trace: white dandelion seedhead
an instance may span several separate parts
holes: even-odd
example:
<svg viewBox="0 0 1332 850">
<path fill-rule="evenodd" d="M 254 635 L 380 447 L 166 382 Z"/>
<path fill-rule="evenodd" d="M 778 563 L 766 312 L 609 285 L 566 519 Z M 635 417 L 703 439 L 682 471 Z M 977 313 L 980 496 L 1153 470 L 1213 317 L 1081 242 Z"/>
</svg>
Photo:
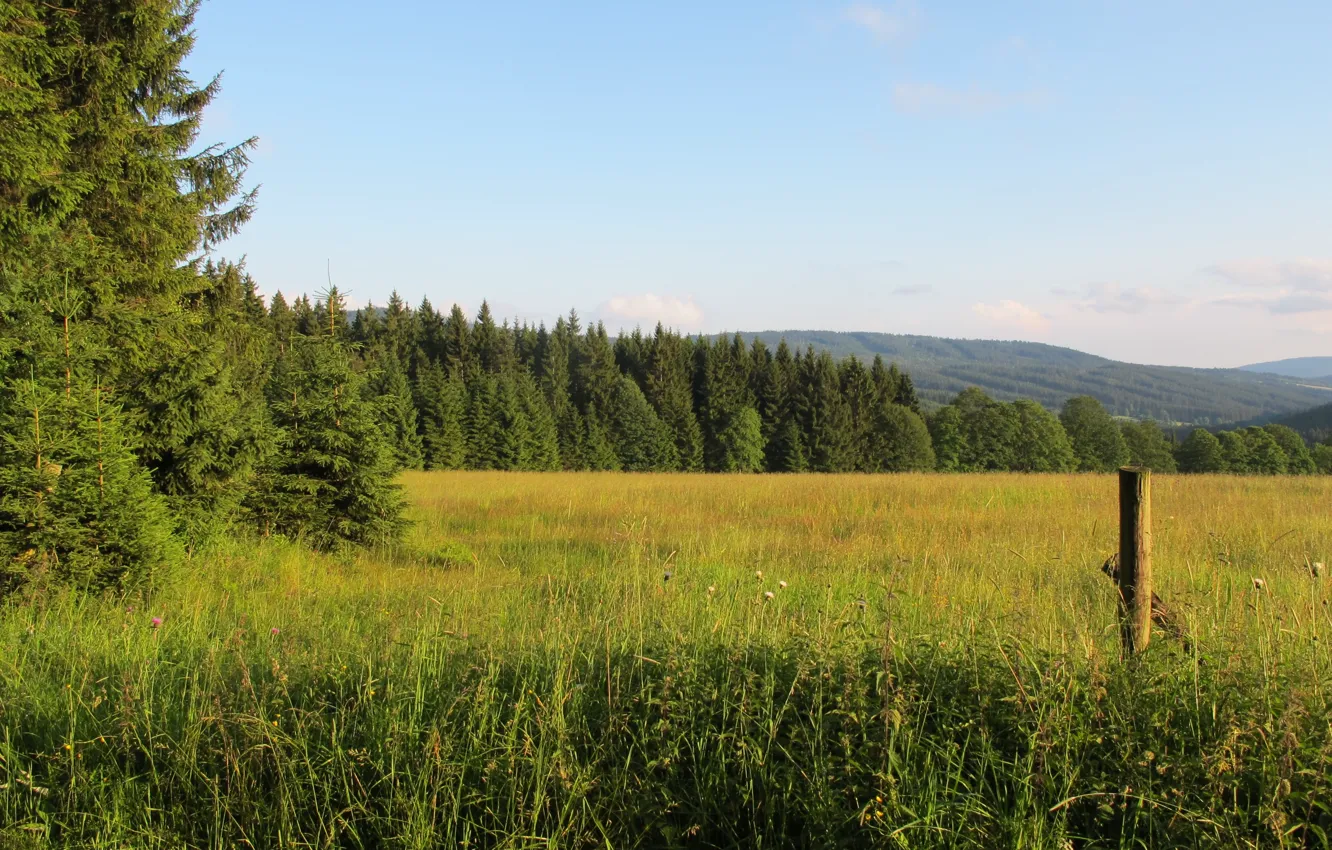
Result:
<svg viewBox="0 0 1332 850">
<path fill-rule="evenodd" d="M 785 589 L 788 585 L 787 581 L 782 580 L 784 581 L 779 581 L 779 588 Z"/>
<path fill-rule="evenodd" d="M 771 591 L 766 591 L 764 594 L 765 599 L 770 600 L 774 598 L 775 594 Z"/>
</svg>

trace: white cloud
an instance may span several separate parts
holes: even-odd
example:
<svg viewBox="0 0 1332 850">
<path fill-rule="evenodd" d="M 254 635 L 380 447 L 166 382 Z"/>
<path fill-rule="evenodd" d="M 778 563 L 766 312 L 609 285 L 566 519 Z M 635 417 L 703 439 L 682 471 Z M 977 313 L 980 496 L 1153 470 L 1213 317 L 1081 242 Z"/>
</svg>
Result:
<svg viewBox="0 0 1332 850">
<path fill-rule="evenodd" d="M 1291 291 L 1285 288 L 1269 292 L 1226 294 L 1213 299 L 1210 303 L 1217 306 L 1226 306 L 1246 308 L 1261 308 L 1273 314 L 1284 315 L 1327 312 L 1332 311 L 1332 292 Z"/>
<path fill-rule="evenodd" d="M 872 4 L 860 2 L 848 6 L 844 12 L 845 18 L 872 35 L 877 42 L 890 43 L 903 41 L 911 37 L 917 28 L 920 16 L 918 8 L 912 0 L 899 0 L 890 10 Z"/>
<path fill-rule="evenodd" d="M 1037 108 L 1048 104 L 1050 95 L 1041 91 L 1006 93 L 983 89 L 975 86 L 965 89 L 953 88 L 930 83 L 896 83 L 893 88 L 892 98 L 894 104 L 900 111 L 912 113 L 947 113 L 977 115 L 996 112 L 1014 108 Z"/>
<path fill-rule="evenodd" d="M 1321 314 L 1332 312 L 1332 260 L 1311 258 L 1280 260 L 1264 258 L 1230 260 L 1203 269 L 1227 285 L 1242 287 L 1245 291 L 1220 294 L 1209 301 L 1211 305 L 1261 309 L 1275 315 Z"/>
<path fill-rule="evenodd" d="M 611 317 L 636 324 L 652 325 L 658 322 L 673 328 L 689 330 L 700 328 L 704 317 L 702 309 L 697 305 L 692 296 L 660 296 L 650 293 L 645 294 L 614 296 L 601 306 L 600 311 L 607 318 Z"/>
<path fill-rule="evenodd" d="M 1014 300 L 1003 300 L 996 304 L 976 303 L 972 306 L 973 313 L 994 324 L 1012 327 L 1027 331 L 1038 332 L 1047 330 L 1050 325 L 1049 319 L 1043 314 L 1028 306 Z"/>
<path fill-rule="evenodd" d="M 1079 309 L 1102 313 L 1118 313 L 1141 314 L 1150 308 L 1175 306 L 1187 303 L 1187 299 L 1174 294 L 1150 287 L 1125 288 L 1116 283 L 1098 283 L 1088 285 L 1083 293 L 1074 293 L 1067 290 L 1056 290 L 1054 294 L 1074 297 L 1074 306 Z"/>
<path fill-rule="evenodd" d="M 1296 291 L 1332 292 L 1332 259 L 1320 259 L 1308 258 L 1283 261 L 1261 258 L 1228 261 L 1208 267 L 1205 271 L 1231 284 L 1249 287 L 1275 288 Z"/>
</svg>

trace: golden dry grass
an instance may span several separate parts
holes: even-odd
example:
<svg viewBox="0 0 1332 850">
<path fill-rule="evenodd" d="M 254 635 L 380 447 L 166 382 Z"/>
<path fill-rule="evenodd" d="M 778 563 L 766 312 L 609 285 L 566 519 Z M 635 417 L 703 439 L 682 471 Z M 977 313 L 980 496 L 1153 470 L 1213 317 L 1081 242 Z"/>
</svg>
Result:
<svg viewBox="0 0 1332 850">
<path fill-rule="evenodd" d="M 753 572 L 763 570 L 770 591 L 780 579 L 789 583 L 785 596 L 806 600 L 828 597 L 841 607 L 863 597 L 872 606 L 931 632 L 1010 636 L 1051 648 L 1089 647 L 1115 640 L 1112 584 L 1097 569 L 1117 545 L 1117 484 L 1112 476 L 950 475 L 748 476 L 409 472 L 403 480 L 414 509 L 413 545 L 426 552 L 450 542 L 475 555 L 473 567 L 440 579 L 447 584 L 528 583 L 581 576 L 605 580 L 611 596 L 634 584 L 660 588 L 669 562 L 674 608 L 716 586 L 758 586 Z M 1314 638 L 1332 632 L 1327 601 L 1332 580 L 1311 578 L 1312 565 L 1332 556 L 1332 478 L 1156 477 L 1153 483 L 1156 588 L 1183 612 L 1203 642 L 1254 643 L 1305 650 Z"/>
</svg>

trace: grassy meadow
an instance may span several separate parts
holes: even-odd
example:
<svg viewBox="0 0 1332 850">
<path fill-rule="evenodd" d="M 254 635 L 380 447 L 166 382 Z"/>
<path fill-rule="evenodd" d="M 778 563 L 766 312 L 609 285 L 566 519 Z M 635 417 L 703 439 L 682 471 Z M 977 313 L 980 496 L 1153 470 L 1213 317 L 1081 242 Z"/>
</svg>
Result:
<svg viewBox="0 0 1332 850">
<path fill-rule="evenodd" d="M 1332 577 L 1314 566 L 1332 561 L 1332 478 L 1158 477 L 1154 483 L 1156 589 L 1189 625 L 1191 646 L 1160 635 L 1140 659 L 1120 660 L 1112 583 L 1098 569 L 1117 544 L 1116 482 L 1109 476 L 932 475 L 856 476 L 406 473 L 414 525 L 401 548 L 351 557 L 316 557 L 292 542 L 238 542 L 191 554 L 190 569 L 133 599 L 38 593 L 7 602 L 0 619 L 0 847 L 178 848 L 677 847 L 1328 847 L 1332 826 L 1332 708 L 1329 704 Z"/>
</svg>

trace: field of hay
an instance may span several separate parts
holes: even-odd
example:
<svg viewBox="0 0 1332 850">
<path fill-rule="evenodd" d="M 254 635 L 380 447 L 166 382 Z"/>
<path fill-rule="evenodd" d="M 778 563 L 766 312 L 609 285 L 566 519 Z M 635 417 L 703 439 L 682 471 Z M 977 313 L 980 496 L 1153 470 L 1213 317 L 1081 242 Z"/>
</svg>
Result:
<svg viewBox="0 0 1332 850">
<path fill-rule="evenodd" d="M 1111 476 L 928 475 L 854 476 L 407 473 L 415 524 L 404 547 L 350 558 L 315 557 L 291 542 L 237 543 L 194 554 L 190 570 L 144 597 L 89 600 L 63 594 L 9 601 L 0 620 L 0 847 L 219 847 L 1326 847 L 1332 830 L 1332 734 L 1329 699 L 1332 576 L 1314 566 L 1332 561 L 1332 480 L 1325 478 L 1158 477 L 1154 483 L 1156 588 L 1189 627 L 1191 646 L 1160 635 L 1140 660 L 1120 660 L 1112 583 L 1097 568 L 1116 547 L 1116 483 Z"/>
</svg>

